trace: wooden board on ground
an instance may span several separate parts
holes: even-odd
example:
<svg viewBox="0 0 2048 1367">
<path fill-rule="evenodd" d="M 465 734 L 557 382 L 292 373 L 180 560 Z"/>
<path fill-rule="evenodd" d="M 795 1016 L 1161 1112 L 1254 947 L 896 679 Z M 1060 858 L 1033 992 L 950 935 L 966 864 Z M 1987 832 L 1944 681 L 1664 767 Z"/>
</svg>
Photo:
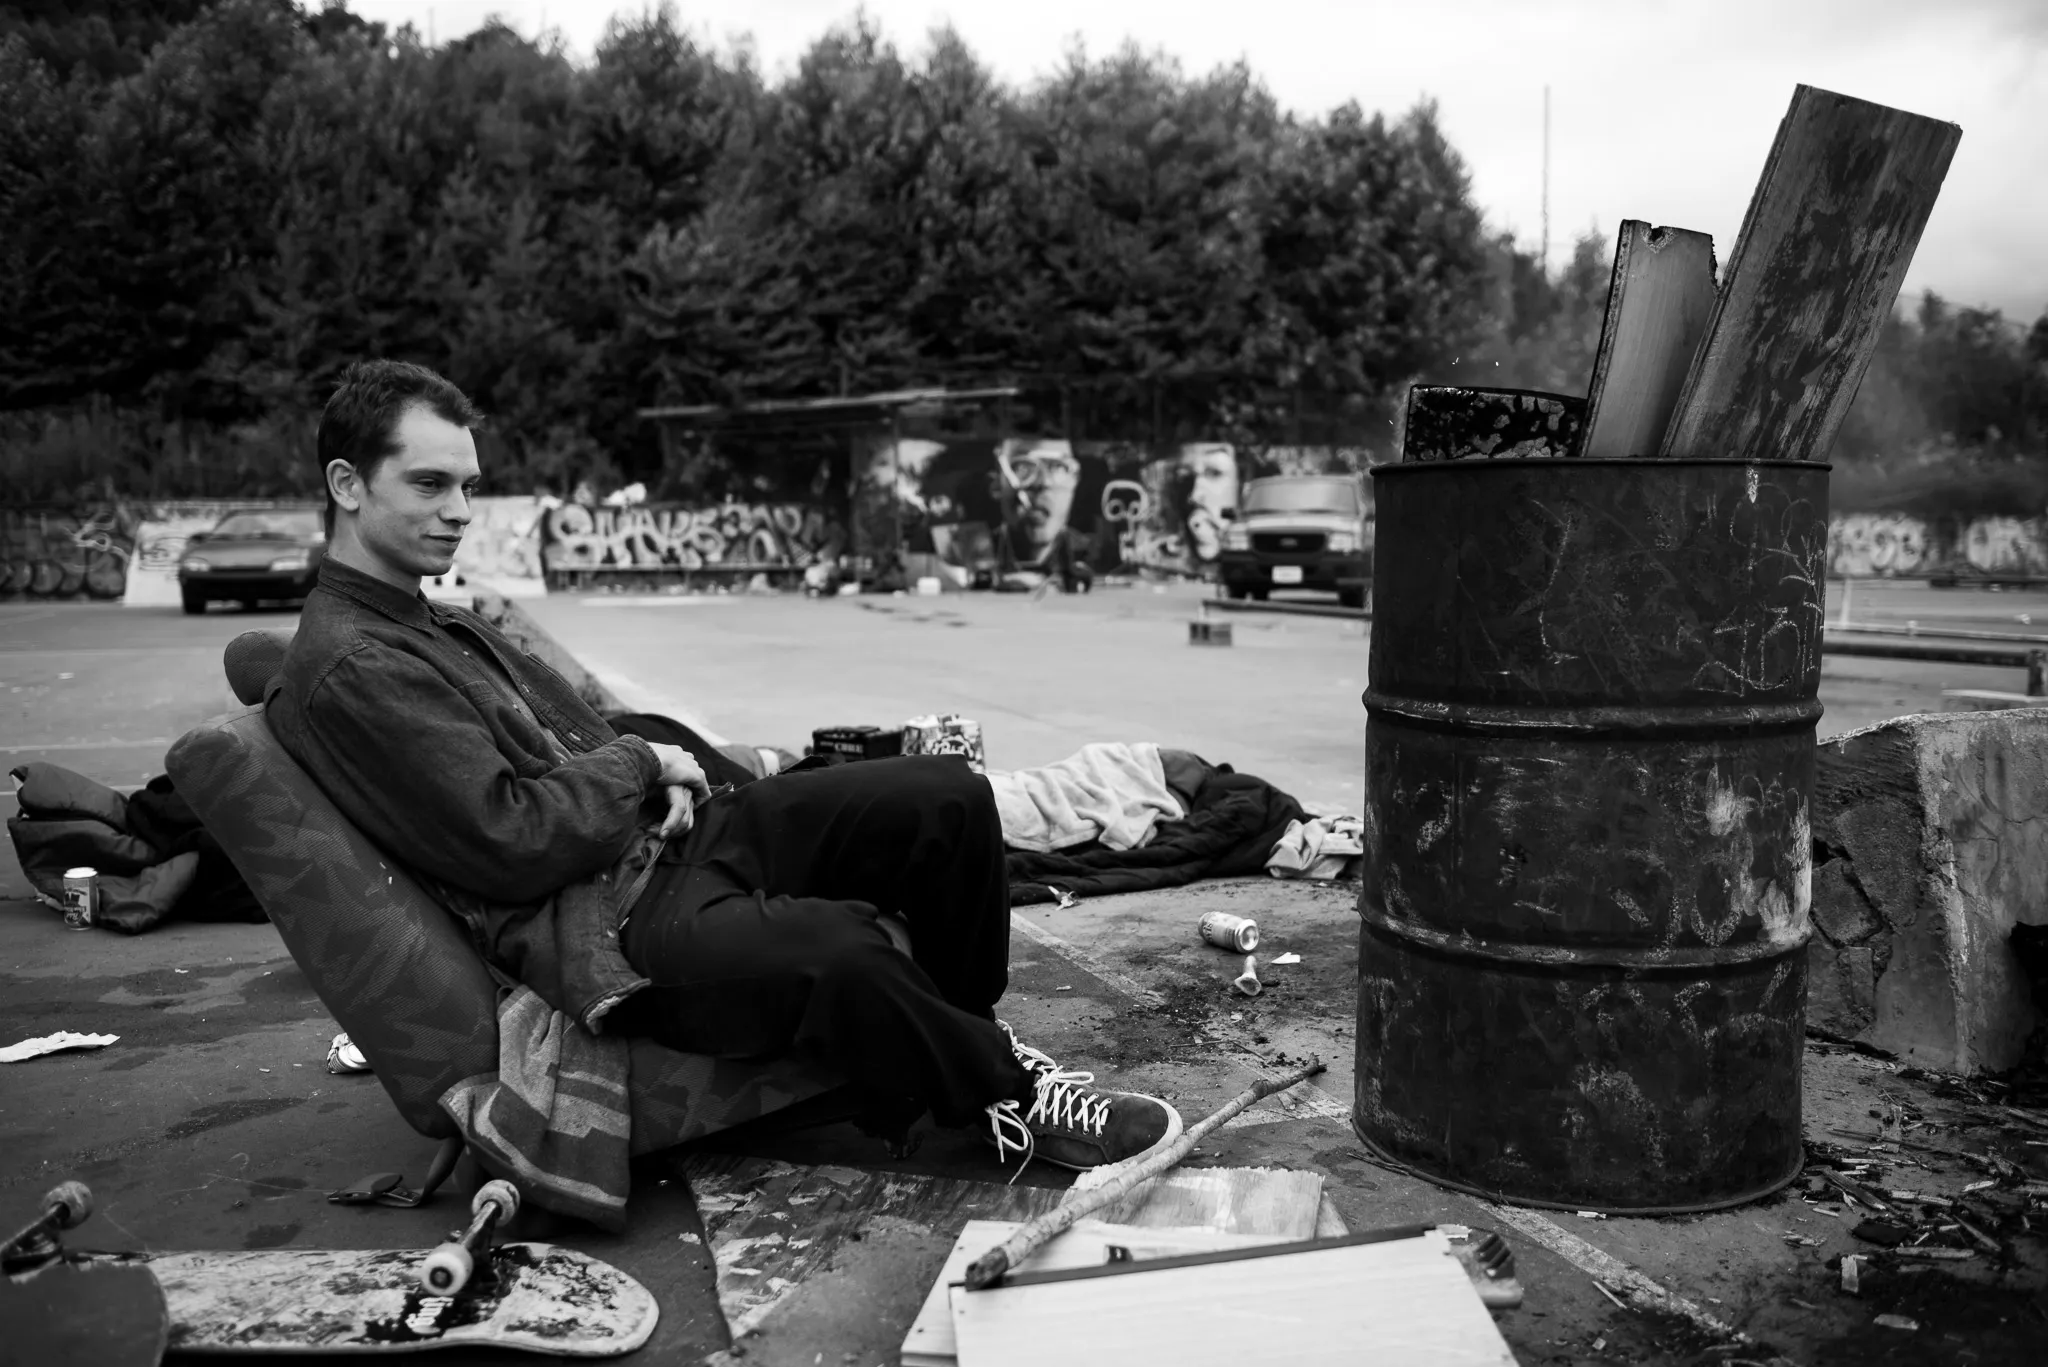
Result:
<svg viewBox="0 0 2048 1367">
<path fill-rule="evenodd" d="M 1380 1361 L 1424 1367 L 1509 1367 L 1516 1361 L 1442 1233 L 1430 1230 L 1417 1237 L 1156 1270 L 1121 1270 L 1113 1275 L 969 1291 L 949 1285 L 960 1367 L 1035 1367 L 1046 1362 L 1111 1367 L 1138 1361 L 1170 1362 L 1176 1367 L 1236 1367 L 1247 1362 L 1284 1362 L 1310 1367 Z"/>
<path fill-rule="evenodd" d="M 243 1354 L 347 1354 L 415 1352 L 438 1348 L 496 1346 L 555 1356 L 600 1357 L 626 1353 L 646 1343 L 659 1318 L 658 1305 L 645 1287 L 621 1271 L 579 1252 L 536 1242 L 494 1245 L 487 1280 L 482 1273 L 453 1298 L 428 1294 L 418 1282 L 426 1251 L 281 1249 L 121 1256 L 145 1265 L 161 1286 L 171 1325 L 171 1351 Z"/>
<path fill-rule="evenodd" d="M 1824 460 L 1868 364 L 1961 136 L 1955 125 L 1802 85 L 1797 87 L 1746 215 L 1708 328 L 1680 395 L 1660 453 L 1668 457 Z"/>
<path fill-rule="evenodd" d="M 1083 1219 L 1032 1253 L 1017 1270 L 1038 1271 L 1103 1265 L 1113 1244 L 1126 1250 L 1134 1257 L 1160 1257 L 1292 1241 L 1287 1237 L 1268 1234 L 1233 1234 L 1207 1228 L 1141 1227 Z M 967 1223 L 934 1282 L 932 1292 L 902 1344 L 899 1367 L 954 1367 L 958 1356 L 949 1289 L 963 1280 L 969 1263 L 1016 1232 L 1022 1222 L 974 1220 Z"/>
<path fill-rule="evenodd" d="M 1587 415 L 1580 455 L 1590 458 L 1620 458 L 1656 455 L 1715 304 L 1716 289 L 1713 241 L 1708 234 L 1625 219 L 1618 234 L 1610 294 L 1588 394 Z"/>
<path fill-rule="evenodd" d="M 1215 1229 L 1224 1232 L 1262 1233 L 1300 1240 L 1314 1236 L 1324 1185 L 1322 1173 L 1262 1168 L 1180 1168 L 1171 1170 L 1091 1217 L 1108 1224 Z M 1089 1189 L 1086 1173 L 1069 1192 L 1062 1204 Z"/>
<path fill-rule="evenodd" d="M 1290 1241 L 1345 1233 L 1343 1221 L 1322 1195 L 1322 1174 L 1257 1168 L 1181 1168 L 1170 1171 L 1107 1209 L 1103 1220 L 1077 1222 L 1076 1229 L 1156 1231 L 1159 1239 L 1192 1240 L 1187 1252 L 1246 1243 Z M 902 1367 L 949 1367 L 954 1361 L 954 1334 L 946 1287 L 964 1274 L 967 1264 L 1009 1236 L 1022 1222 L 974 1221 L 956 1243 L 902 1344 Z M 1064 1235 L 1055 1238 L 1056 1252 L 1034 1254 L 1025 1267 L 1077 1266 L 1103 1261 L 1104 1238 L 1093 1235 L 1076 1240 Z M 994 1235 L 976 1244 L 978 1232 L 992 1230 Z"/>
<path fill-rule="evenodd" d="M 797 1294 L 805 1282 L 848 1260 L 843 1254 L 879 1229 L 921 1228 L 936 1235 L 931 1274 L 969 1220 L 1025 1222 L 1058 1206 L 1065 1191 L 819 1165 L 811 1166 L 718 1153 L 689 1153 L 676 1165 L 691 1187 L 716 1266 L 719 1302 L 734 1338 L 783 1322 L 804 1304 Z M 1180 1168 L 1118 1204 L 1112 1211 L 1122 1223 L 1154 1227 L 1170 1224 L 1208 1227 L 1222 1233 L 1297 1239 L 1343 1232 L 1343 1223 L 1322 1196 L 1322 1176 L 1266 1169 Z M 925 1303 L 915 1322 L 935 1326 L 950 1361 L 951 1326 L 942 1280 L 915 1283 Z"/>
</svg>

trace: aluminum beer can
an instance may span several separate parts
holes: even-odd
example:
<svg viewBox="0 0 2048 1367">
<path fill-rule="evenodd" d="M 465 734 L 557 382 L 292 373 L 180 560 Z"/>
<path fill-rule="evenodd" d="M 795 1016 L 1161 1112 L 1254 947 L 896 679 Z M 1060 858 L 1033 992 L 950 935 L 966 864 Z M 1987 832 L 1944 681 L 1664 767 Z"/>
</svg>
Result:
<svg viewBox="0 0 2048 1367">
<path fill-rule="evenodd" d="M 1212 912 L 1204 915 L 1199 924 L 1201 939 L 1214 946 L 1240 953 L 1248 953 L 1255 949 L 1259 940 L 1259 927 L 1255 921 L 1221 912 Z"/>
<path fill-rule="evenodd" d="M 73 929 L 87 929 L 93 925 L 97 917 L 99 893 L 96 869 L 89 867 L 74 867 L 66 871 L 63 878 L 62 895 L 64 921 L 67 927 Z"/>
</svg>

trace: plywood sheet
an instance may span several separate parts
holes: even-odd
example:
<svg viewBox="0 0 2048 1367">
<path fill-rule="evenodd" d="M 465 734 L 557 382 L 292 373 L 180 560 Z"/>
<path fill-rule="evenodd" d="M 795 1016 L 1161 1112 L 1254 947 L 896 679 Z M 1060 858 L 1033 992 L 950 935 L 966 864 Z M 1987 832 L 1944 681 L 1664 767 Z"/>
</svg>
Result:
<svg viewBox="0 0 2048 1367">
<path fill-rule="evenodd" d="M 1291 1241 L 1282 1236 L 1227 1233 L 1211 1229 L 1152 1228 L 1083 1220 L 1030 1255 L 1016 1270 L 1031 1271 L 1097 1266 L 1106 1263 L 1110 1244 L 1125 1248 L 1134 1257 L 1159 1257 Z M 948 1287 L 961 1281 L 970 1263 L 1014 1233 L 1022 1222 L 974 1220 L 967 1223 L 933 1285 L 932 1291 L 902 1345 L 900 1367 L 953 1367 L 956 1361 L 956 1342 Z"/>
<path fill-rule="evenodd" d="M 1953 157 L 1962 130 L 1951 124 L 1803 85 L 1797 86 L 1747 213 L 1711 318 L 1667 431 L 1661 455 L 1683 458 L 1824 460 L 1864 374 Z"/>
<path fill-rule="evenodd" d="M 1364 1361 L 1398 1362 L 1407 1367 L 1503 1367 L 1516 1361 L 1440 1233 L 1431 1231 L 1418 1238 L 1155 1271 L 972 1292 L 949 1286 L 961 1367 L 1041 1367 L 1045 1363 L 1118 1367 L 1134 1362 L 1170 1362 L 1176 1367 L 1239 1367 L 1248 1362 L 1285 1362 L 1302 1367 L 1350 1367 Z"/>
<path fill-rule="evenodd" d="M 1182 1168 L 1172 1170 L 1105 1211 L 1103 1220 L 1083 1220 L 1028 1259 L 1019 1269 L 1092 1265 L 1103 1262 L 1109 1237 L 1098 1237 L 1100 1231 L 1137 1227 L 1157 1234 L 1122 1242 L 1147 1247 L 1165 1247 L 1164 1239 L 1179 1239 L 1184 1252 L 1345 1234 L 1344 1222 L 1322 1194 L 1322 1174 L 1258 1168 Z M 971 1222 L 950 1254 L 903 1343 L 902 1367 L 951 1367 L 955 1360 L 953 1327 L 946 1287 L 961 1278 L 968 1264 L 1011 1234 L 1018 1223 Z"/>
<path fill-rule="evenodd" d="M 1626 219 L 1619 230 L 1609 299 L 1588 396 L 1586 425 L 1578 454 L 1590 458 L 1621 458 L 1656 455 L 1716 301 L 1713 242 L 1707 234 Z"/>
</svg>

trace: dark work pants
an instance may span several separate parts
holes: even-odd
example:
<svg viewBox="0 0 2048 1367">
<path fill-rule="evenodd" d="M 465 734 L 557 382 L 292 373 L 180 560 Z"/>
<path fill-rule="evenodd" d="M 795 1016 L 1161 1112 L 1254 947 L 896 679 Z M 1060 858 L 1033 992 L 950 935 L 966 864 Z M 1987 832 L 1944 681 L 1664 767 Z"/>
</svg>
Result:
<svg viewBox="0 0 2048 1367">
<path fill-rule="evenodd" d="M 681 1050 L 731 1058 L 757 1058 L 795 1052 L 822 1059 L 871 1096 L 921 1101 L 941 1124 L 966 1124 L 991 1102 L 1031 1095 L 1031 1081 L 992 1016 L 1008 982 L 1009 910 L 1001 829 L 990 785 L 957 757 L 921 756 L 868 761 L 763 778 L 704 804 L 692 831 L 670 847 L 625 924 L 624 949 L 631 965 L 655 984 L 621 1005 L 621 1026 Z M 876 919 L 893 912 L 906 920 L 913 953 L 903 954 Z"/>
</svg>

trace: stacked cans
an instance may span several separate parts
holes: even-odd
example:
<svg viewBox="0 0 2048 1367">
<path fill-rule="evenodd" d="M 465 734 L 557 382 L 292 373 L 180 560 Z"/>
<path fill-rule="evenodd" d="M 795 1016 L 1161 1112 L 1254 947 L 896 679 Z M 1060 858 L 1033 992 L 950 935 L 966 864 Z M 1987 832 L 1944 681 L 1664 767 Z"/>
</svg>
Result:
<svg viewBox="0 0 2048 1367">
<path fill-rule="evenodd" d="M 985 750 L 979 721 L 953 713 L 912 718 L 904 724 L 902 752 L 907 755 L 955 754 L 964 757 L 975 772 L 985 772 Z"/>
</svg>

